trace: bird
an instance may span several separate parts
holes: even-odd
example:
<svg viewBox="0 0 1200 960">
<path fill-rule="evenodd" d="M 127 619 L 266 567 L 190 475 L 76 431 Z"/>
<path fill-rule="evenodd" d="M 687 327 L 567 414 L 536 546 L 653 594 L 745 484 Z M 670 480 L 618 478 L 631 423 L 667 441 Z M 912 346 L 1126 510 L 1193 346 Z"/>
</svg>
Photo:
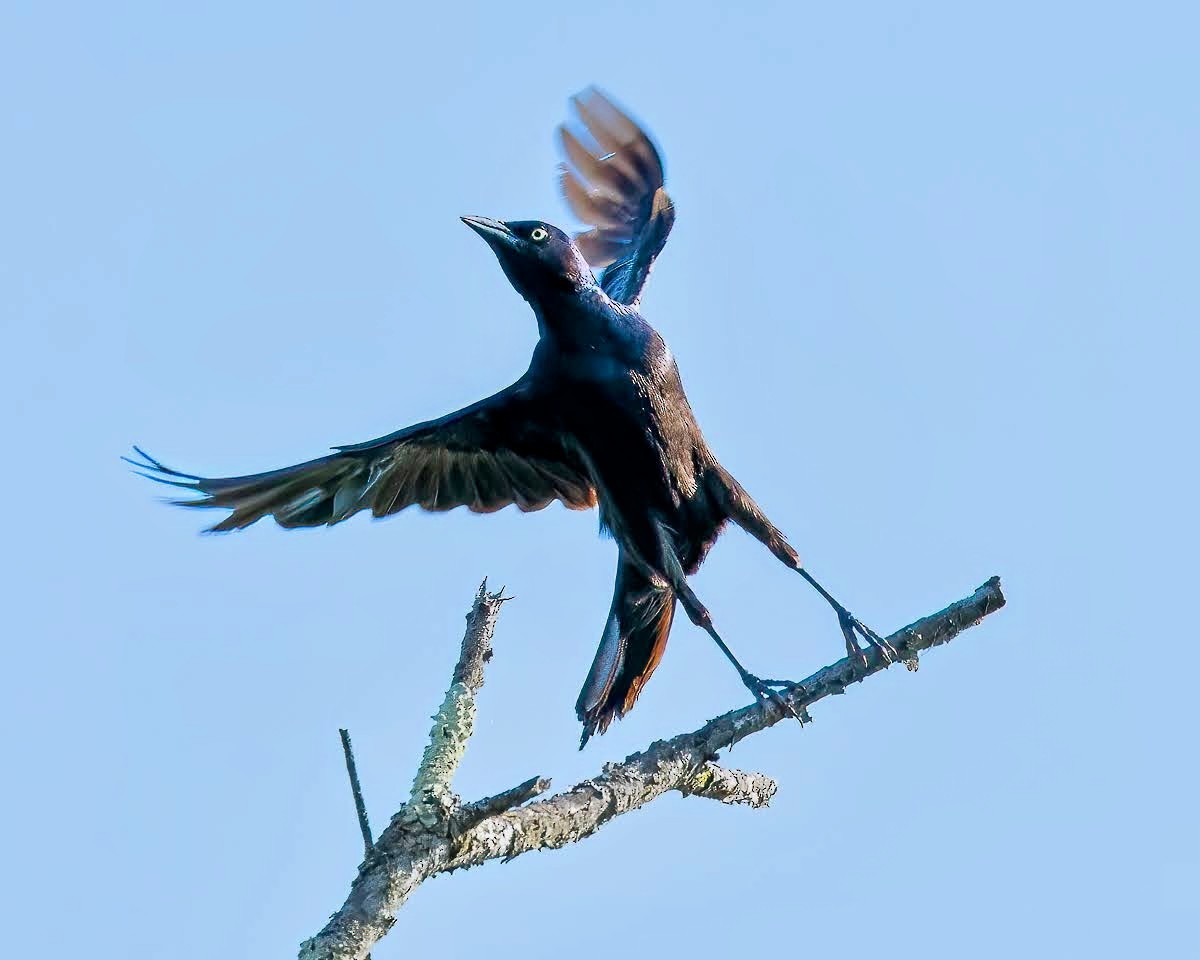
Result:
<svg viewBox="0 0 1200 960">
<path fill-rule="evenodd" d="M 128 460 L 144 476 L 189 490 L 193 498 L 171 501 L 179 505 L 229 511 L 210 531 L 240 530 L 269 515 L 284 529 L 334 525 L 364 510 L 380 519 L 415 505 L 432 512 L 461 507 L 484 514 L 511 506 L 528 513 L 558 502 L 572 510 L 598 509 L 600 526 L 617 543 L 617 566 L 610 610 L 575 710 L 583 728 L 579 748 L 630 711 L 663 657 L 678 604 L 712 639 L 754 697 L 786 706 L 787 681 L 760 678 L 741 665 L 688 582 L 724 529 L 731 523 L 742 528 L 815 589 L 835 611 L 848 655 L 865 659 L 871 647 L 890 665 L 898 656 L 887 640 L 863 624 L 814 579 L 784 536 L 707 445 L 686 395 L 677 364 L 664 339 L 640 313 L 641 293 L 675 223 L 676 207 L 666 191 L 662 156 L 649 134 L 606 94 L 591 86 L 570 99 L 574 115 L 557 127 L 560 190 L 571 213 L 587 228 L 572 235 L 545 221 L 463 216 L 461 220 L 487 243 L 514 290 L 526 300 L 536 319 L 539 336 L 526 372 L 507 388 L 454 412 L 282 469 L 239 477 L 207 478 L 174 470 L 135 446 Z"/>
</svg>

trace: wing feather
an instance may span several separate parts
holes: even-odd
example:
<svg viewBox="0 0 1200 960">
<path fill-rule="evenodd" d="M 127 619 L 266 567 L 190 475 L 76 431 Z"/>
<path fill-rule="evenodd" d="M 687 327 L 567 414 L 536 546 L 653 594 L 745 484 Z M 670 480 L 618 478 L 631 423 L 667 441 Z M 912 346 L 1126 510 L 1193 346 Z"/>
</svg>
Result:
<svg viewBox="0 0 1200 960">
<path fill-rule="evenodd" d="M 198 499 L 174 501 L 186 506 L 227 509 L 229 514 L 209 529 L 219 532 L 243 528 L 269 515 L 285 528 L 336 524 L 365 509 L 382 518 L 414 505 L 437 512 L 464 506 L 475 512 L 492 512 L 514 504 L 523 511 L 540 510 L 556 500 L 575 510 L 596 506 L 596 487 L 586 466 L 564 441 L 554 418 L 555 400 L 540 393 L 532 382 L 524 378 L 502 392 L 440 419 L 417 424 L 376 440 L 337 448 L 330 456 L 266 473 L 230 478 L 203 478 L 173 470 L 135 447 L 138 459 L 126 458 L 149 477 L 194 491 Z"/>
<path fill-rule="evenodd" d="M 591 228 L 575 236 L 576 246 L 594 268 L 604 268 L 600 278 L 601 287 L 615 300 L 628 305 L 637 303 L 655 260 L 665 244 L 675 219 L 674 205 L 665 191 L 665 176 L 660 154 L 646 132 L 599 90 L 591 88 L 571 99 L 574 110 L 593 146 L 589 147 L 566 125 L 559 127 L 559 142 L 566 162 L 559 177 L 563 196 L 572 213 Z"/>
</svg>

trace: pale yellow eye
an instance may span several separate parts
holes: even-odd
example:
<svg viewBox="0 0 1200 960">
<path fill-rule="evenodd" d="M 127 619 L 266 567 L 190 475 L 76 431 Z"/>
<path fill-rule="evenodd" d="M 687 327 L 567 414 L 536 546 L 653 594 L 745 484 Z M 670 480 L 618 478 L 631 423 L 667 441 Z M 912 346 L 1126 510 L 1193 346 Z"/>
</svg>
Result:
<svg viewBox="0 0 1200 960">
<path fill-rule="evenodd" d="M 540 227 L 537 227 L 532 230 L 529 236 L 532 241 L 539 243 L 544 242 L 549 236 L 548 231 Z"/>
</svg>

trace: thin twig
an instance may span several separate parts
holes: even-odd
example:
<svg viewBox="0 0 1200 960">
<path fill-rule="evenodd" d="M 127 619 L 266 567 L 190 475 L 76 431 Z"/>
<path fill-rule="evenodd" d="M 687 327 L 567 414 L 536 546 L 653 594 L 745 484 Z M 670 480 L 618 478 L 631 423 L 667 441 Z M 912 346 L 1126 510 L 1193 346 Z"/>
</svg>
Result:
<svg viewBox="0 0 1200 960">
<path fill-rule="evenodd" d="M 351 742 L 348 730 L 344 728 L 339 728 L 339 735 L 341 740 L 347 772 L 349 778 L 358 821 L 364 844 L 365 855 L 369 855 L 373 846 L 373 839 L 357 770 Z"/>
<path fill-rule="evenodd" d="M 458 814 L 456 825 L 461 832 L 488 818 L 515 808 L 544 793 L 549 789 L 551 782 L 548 778 L 535 777 L 498 794 L 463 806 Z"/>
</svg>

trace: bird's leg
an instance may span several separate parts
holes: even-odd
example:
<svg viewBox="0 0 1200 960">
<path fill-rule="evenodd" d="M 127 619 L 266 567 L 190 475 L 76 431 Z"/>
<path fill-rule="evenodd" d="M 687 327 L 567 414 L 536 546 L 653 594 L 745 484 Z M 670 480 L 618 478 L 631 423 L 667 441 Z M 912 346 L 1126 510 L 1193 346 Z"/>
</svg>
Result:
<svg viewBox="0 0 1200 960">
<path fill-rule="evenodd" d="M 685 592 L 677 590 L 680 600 L 693 623 L 706 631 L 736 670 L 743 684 L 757 699 L 770 700 L 780 707 L 784 714 L 803 722 L 800 716 L 780 694 L 777 690 L 788 688 L 795 685 L 792 681 L 769 680 L 758 677 L 743 666 L 715 628 L 710 614 L 688 587 Z"/>
<path fill-rule="evenodd" d="M 900 659 L 897 651 L 884 639 L 852 615 L 817 582 L 804 568 L 797 554 L 780 531 L 772 524 L 754 501 L 733 477 L 721 469 L 718 479 L 722 503 L 731 519 L 766 546 L 782 562 L 805 578 L 836 611 L 849 658 L 867 663 L 867 656 L 859 645 L 857 637 L 861 637 L 870 646 L 878 649 L 886 665 Z"/>
<path fill-rule="evenodd" d="M 876 648 L 887 666 L 901 658 L 895 648 L 884 638 L 856 618 L 801 566 L 797 565 L 795 569 L 833 608 L 837 615 L 840 628 L 845 639 L 848 656 L 852 659 L 860 659 L 866 666 L 867 662 L 866 652 L 859 646 L 857 637 L 861 636 L 869 646 Z"/>
<path fill-rule="evenodd" d="M 798 720 L 802 719 L 778 691 L 795 686 L 794 681 L 767 679 L 761 678 L 745 669 L 715 629 L 710 620 L 701 625 L 715 642 L 737 671 L 744 685 L 758 699 L 771 700 L 786 714 Z"/>
<path fill-rule="evenodd" d="M 760 678 L 746 669 L 716 630 L 709 612 L 692 590 L 671 544 L 666 530 L 659 525 L 660 546 L 667 577 L 692 622 L 706 631 L 736 670 L 743 684 L 758 699 L 771 701 L 777 705 L 785 716 L 790 716 L 803 724 L 807 714 L 798 713 L 777 690 L 796 686 L 792 681 L 768 680 Z"/>
</svg>

